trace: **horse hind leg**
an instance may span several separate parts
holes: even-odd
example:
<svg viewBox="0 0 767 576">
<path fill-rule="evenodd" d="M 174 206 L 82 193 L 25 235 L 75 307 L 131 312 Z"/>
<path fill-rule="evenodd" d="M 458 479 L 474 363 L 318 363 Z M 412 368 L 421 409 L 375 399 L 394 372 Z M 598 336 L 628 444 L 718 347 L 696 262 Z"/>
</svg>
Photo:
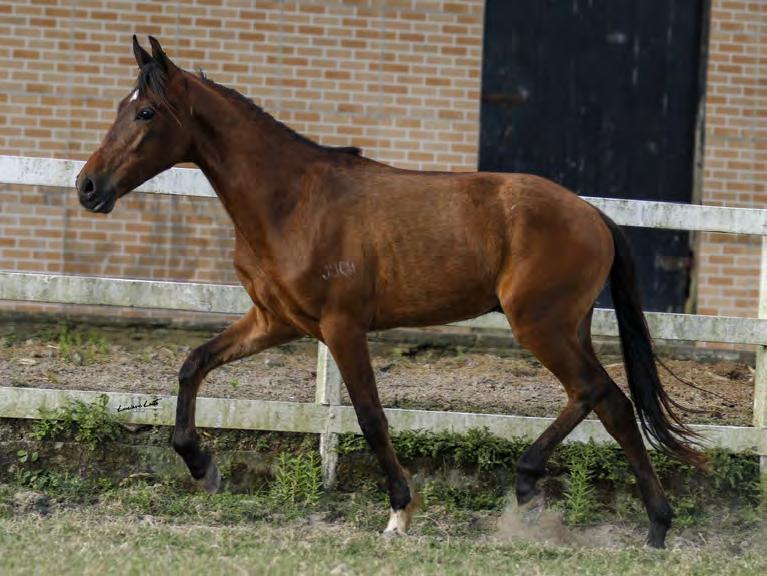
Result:
<svg viewBox="0 0 767 576">
<path fill-rule="evenodd" d="M 579 324 L 590 321 L 590 313 L 581 323 L 565 322 L 558 319 L 536 323 L 532 326 L 522 327 L 517 323 L 515 333 L 521 344 L 538 358 L 562 383 L 568 396 L 567 404 L 557 418 L 523 454 L 517 464 L 516 496 L 519 505 L 528 504 L 539 492 L 536 485 L 539 479 L 544 476 L 546 463 L 556 447 L 589 413 L 604 397 L 608 389 L 608 382 L 601 376 L 603 372 L 596 358 L 583 341 Z M 516 326 L 512 319 L 512 327 Z"/>
<path fill-rule="evenodd" d="M 593 408 L 606 429 L 621 447 L 636 477 L 641 496 L 650 521 L 650 528 L 647 541 L 651 547 L 664 548 L 666 533 L 671 524 L 672 510 L 652 466 L 639 429 L 631 402 L 610 377 L 598 361 L 592 347 L 590 330 L 591 316 L 589 312 L 576 329 L 560 327 L 555 322 L 538 324 L 533 328 L 526 329 L 518 327 L 520 342 L 538 358 L 563 384 L 568 395 L 568 403 L 560 415 L 519 459 L 516 489 L 518 505 L 529 503 L 537 493 L 536 482 L 545 474 L 545 464 L 554 449 Z"/>
<path fill-rule="evenodd" d="M 654 470 L 637 424 L 635 413 L 631 402 L 615 383 L 605 374 L 610 381 L 607 395 L 595 406 L 595 411 L 607 430 L 621 447 L 630 464 L 632 470 L 637 479 L 639 490 L 650 521 L 650 528 L 647 539 L 648 546 L 659 548 L 665 547 L 665 536 L 671 524 L 673 513 L 659 480 Z"/>
</svg>

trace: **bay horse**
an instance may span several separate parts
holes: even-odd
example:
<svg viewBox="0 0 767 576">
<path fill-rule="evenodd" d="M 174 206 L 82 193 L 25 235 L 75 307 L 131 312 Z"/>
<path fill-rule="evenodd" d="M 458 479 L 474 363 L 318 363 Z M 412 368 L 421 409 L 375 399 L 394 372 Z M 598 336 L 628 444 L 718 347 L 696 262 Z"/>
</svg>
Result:
<svg viewBox="0 0 767 576">
<path fill-rule="evenodd" d="M 220 487 L 220 474 L 210 455 L 201 449 L 195 426 L 195 400 L 204 377 L 218 366 L 310 334 L 327 345 L 338 365 L 364 435 L 386 475 L 392 515 L 384 532 L 405 533 L 413 513 L 415 494 L 392 446 L 368 354 L 367 332 L 397 327 L 439 325 L 499 310 L 505 314 L 517 340 L 562 382 L 569 398 L 563 411 L 519 459 L 515 490 L 519 505 L 528 505 L 539 492 L 536 485 L 553 450 L 593 409 L 622 448 L 634 472 L 650 522 L 648 544 L 662 548 L 673 513 L 648 456 L 634 410 L 651 445 L 699 467 L 706 459 L 692 444 L 692 432 L 678 418 L 658 376 L 653 348 L 640 303 L 631 248 L 621 230 L 606 216 L 573 193 L 544 178 L 523 174 L 422 172 L 399 169 L 365 158 L 357 148 L 324 147 L 294 132 L 240 94 L 176 66 L 152 36 L 150 55 L 133 36 L 133 50 L 139 71 L 136 87 L 119 103 L 115 122 L 75 180 L 81 206 L 93 212 L 110 213 L 118 199 L 155 175 L 181 162 L 194 162 L 208 178 L 233 223 L 236 237 L 234 267 L 254 306 L 220 335 L 192 351 L 180 369 L 178 403 L 172 444 L 203 488 L 214 493 Z M 594 302 L 609 276 L 633 405 L 601 366 L 592 347 L 590 327 Z"/>
</svg>

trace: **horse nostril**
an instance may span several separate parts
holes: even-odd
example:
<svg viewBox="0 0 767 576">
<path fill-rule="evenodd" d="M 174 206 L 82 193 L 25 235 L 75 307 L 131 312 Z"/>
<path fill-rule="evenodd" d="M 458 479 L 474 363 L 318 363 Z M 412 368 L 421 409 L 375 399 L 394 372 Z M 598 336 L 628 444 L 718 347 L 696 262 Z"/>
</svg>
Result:
<svg viewBox="0 0 767 576">
<path fill-rule="evenodd" d="M 83 181 L 81 185 L 81 193 L 85 195 L 89 196 L 93 193 L 95 189 L 93 181 L 87 176 L 84 176 Z"/>
</svg>

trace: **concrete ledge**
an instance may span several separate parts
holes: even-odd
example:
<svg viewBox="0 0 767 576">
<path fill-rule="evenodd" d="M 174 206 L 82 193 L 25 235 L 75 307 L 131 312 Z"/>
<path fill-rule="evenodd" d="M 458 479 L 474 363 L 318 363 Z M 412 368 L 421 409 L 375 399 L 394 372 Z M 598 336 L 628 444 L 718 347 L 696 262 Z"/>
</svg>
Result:
<svg viewBox="0 0 767 576">
<path fill-rule="evenodd" d="M 317 404 L 248 400 L 235 400 L 211 398 L 197 398 L 197 425 L 202 428 L 265 430 L 281 432 L 330 433 L 360 433 L 353 407 L 347 406 L 329 406 Z M 385 409 L 390 426 L 396 431 L 411 430 L 445 431 L 463 433 L 473 428 L 487 428 L 491 433 L 504 438 L 516 437 L 534 440 L 553 422 L 553 418 L 397 409 Z M 69 391 L 48 389 L 0 387 L 0 418 L 37 419 L 40 409 L 54 409 L 64 405 L 71 398 L 93 403 L 103 392 Z M 107 393 L 109 407 L 126 423 L 173 426 L 175 418 L 176 397 L 141 394 Z M 736 452 L 750 451 L 767 456 L 767 429 L 748 427 L 705 425 L 693 425 L 694 429 L 703 435 L 706 445 L 723 448 Z M 598 420 L 586 420 L 567 437 L 566 442 L 613 442 Z"/>
</svg>

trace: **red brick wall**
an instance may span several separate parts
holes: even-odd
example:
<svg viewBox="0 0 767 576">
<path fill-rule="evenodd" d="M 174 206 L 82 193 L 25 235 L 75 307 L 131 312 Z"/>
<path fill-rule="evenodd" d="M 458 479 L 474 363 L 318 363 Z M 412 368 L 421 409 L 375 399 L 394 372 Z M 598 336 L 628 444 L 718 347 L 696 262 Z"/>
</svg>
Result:
<svg viewBox="0 0 767 576">
<path fill-rule="evenodd" d="M 129 42 L 131 33 L 158 35 L 170 55 L 185 69 L 201 67 L 215 80 L 243 91 L 287 124 L 325 144 L 359 145 L 372 157 L 404 167 L 467 170 L 477 166 L 483 1 L 417 0 L 198 0 L 182 2 L 131 2 L 88 0 L 7 0 L 0 4 L 0 154 L 85 158 L 95 148 L 113 117 L 115 104 L 131 88 L 136 73 Z M 0 268 L 104 275 L 236 282 L 230 265 L 231 231 L 226 215 L 213 200 L 131 195 L 108 217 L 86 214 L 75 201 L 74 191 L 0 185 Z M 702 201 L 707 204 L 765 207 L 767 171 L 767 0 L 711 0 L 711 15 Z M 758 238 L 705 234 L 700 242 L 698 310 L 710 314 L 755 315 L 758 286 Z"/>
<path fill-rule="evenodd" d="M 303 0 L 273 1 L 199 0 L 180 2 L 14 0 L 0 4 L 0 154 L 85 159 L 96 147 L 113 118 L 116 102 L 130 91 L 137 74 L 131 48 L 131 33 L 156 35 L 175 62 L 187 69 L 203 68 L 211 79 L 240 90 L 291 127 L 327 145 L 360 145 L 368 156 L 404 167 L 476 170 L 478 143 L 483 1 L 387 0 Z M 0 269 L 236 283 L 231 265 L 232 233 L 230 222 L 216 200 L 134 194 L 122 200 L 110 216 L 91 215 L 79 207 L 73 190 L 0 185 Z"/>
<path fill-rule="evenodd" d="M 705 143 L 702 200 L 704 204 L 743 207 L 767 208 L 767 47 L 767 2 L 751 0 L 712 0 L 707 78 Z M 703 234 L 700 243 L 698 309 L 699 313 L 739 316 L 755 316 L 757 311 L 759 263 L 761 240 L 756 237 L 715 234 Z"/>
</svg>

